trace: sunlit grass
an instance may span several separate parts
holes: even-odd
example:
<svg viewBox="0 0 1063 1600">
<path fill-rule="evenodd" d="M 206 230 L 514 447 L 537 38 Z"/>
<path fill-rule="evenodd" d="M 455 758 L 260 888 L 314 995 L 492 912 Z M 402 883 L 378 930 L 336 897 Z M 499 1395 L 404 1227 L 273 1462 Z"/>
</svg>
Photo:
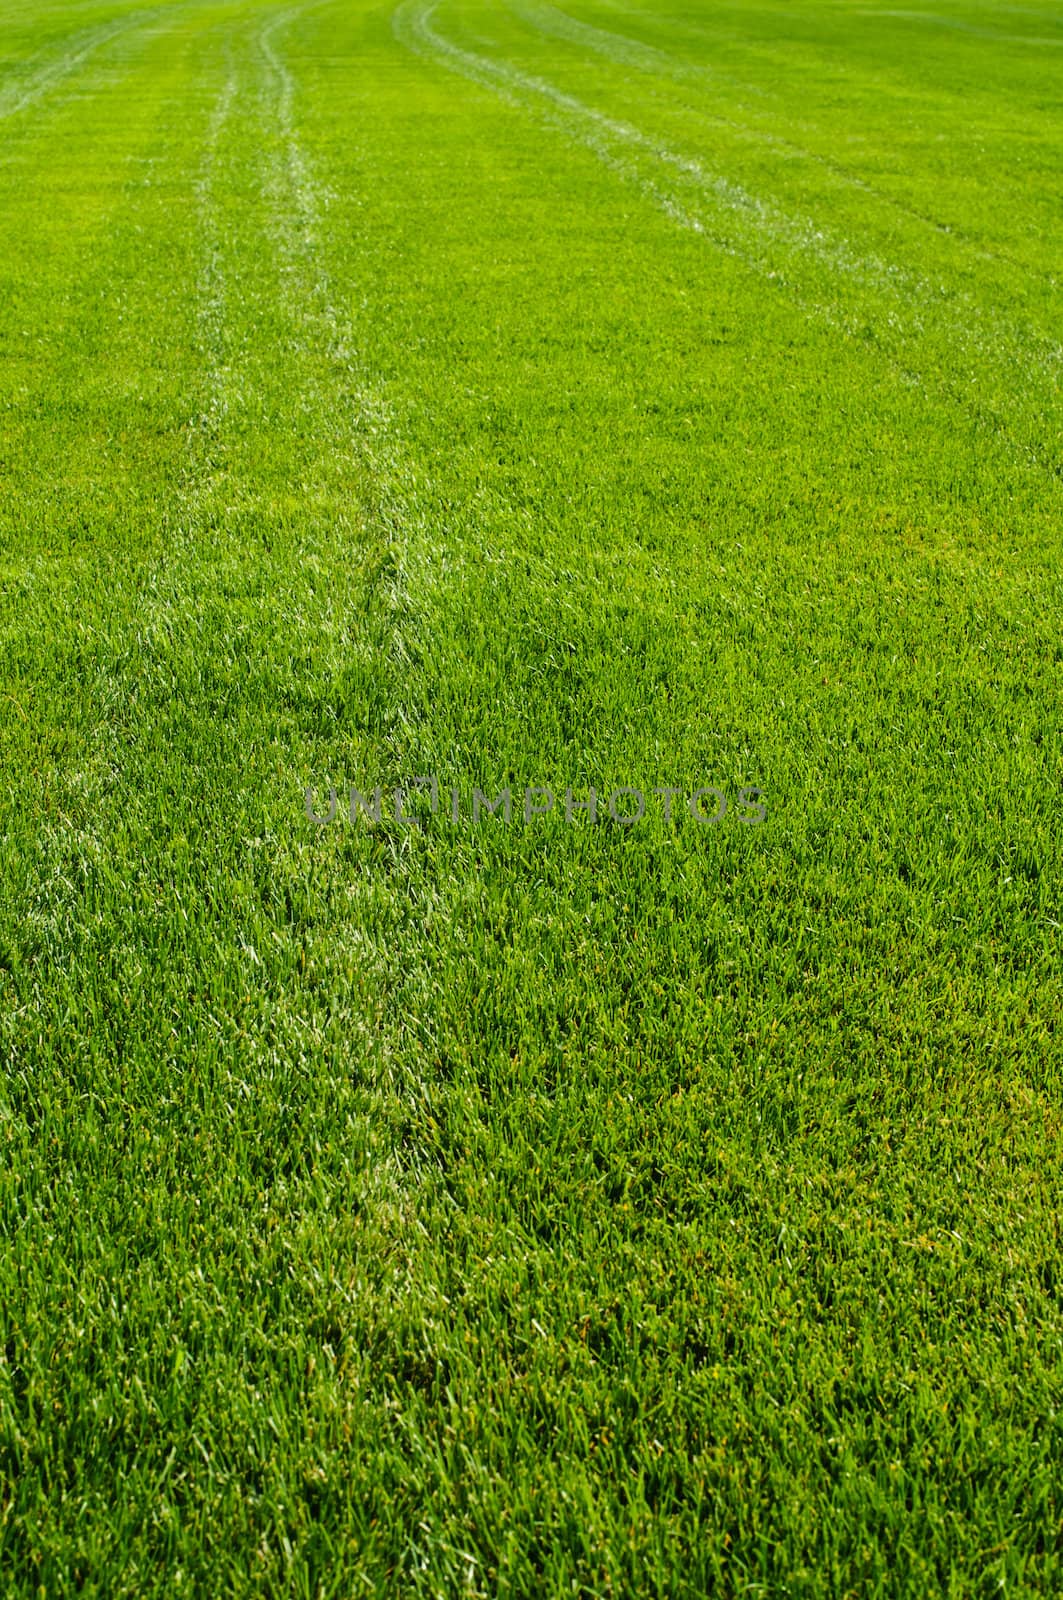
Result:
<svg viewBox="0 0 1063 1600">
<path fill-rule="evenodd" d="M 0 853 L 0 1573 L 10 1595 L 911 1595 L 1055 1594 L 1060 1586 L 1060 713 L 1058 161 L 1063 24 L 1053 8 L 948 3 L 929 13 L 831 4 L 410 3 L 178 0 L 158 6 L 0 3 L 0 755 L 4 768 Z M 395 820 L 395 787 L 419 775 L 439 784 L 408 799 L 418 826 Z M 616 790 L 641 790 L 647 814 L 628 826 L 608 814 Z M 695 821 L 686 801 L 712 787 L 729 798 L 719 822 Z M 738 795 L 758 790 L 765 819 L 747 825 Z M 474 788 L 513 812 L 472 816 Z M 348 806 L 382 788 L 380 822 Z M 525 814 L 528 789 L 551 791 L 549 813 Z"/>
</svg>

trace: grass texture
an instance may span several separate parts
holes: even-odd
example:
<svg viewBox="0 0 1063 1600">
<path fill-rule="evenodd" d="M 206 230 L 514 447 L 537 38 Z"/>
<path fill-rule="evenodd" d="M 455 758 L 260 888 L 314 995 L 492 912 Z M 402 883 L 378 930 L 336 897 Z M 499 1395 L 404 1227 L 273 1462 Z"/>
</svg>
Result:
<svg viewBox="0 0 1063 1600">
<path fill-rule="evenodd" d="M 1063 1591 L 1061 745 L 1063 662 L 1059 154 L 1063 125 L 1063 15 L 1057 7 L 935 0 L 931 11 L 822 0 L 167 0 L 0 0 L 0 1594 L 15 1597 L 804 1597 L 1049 1596 Z"/>
</svg>

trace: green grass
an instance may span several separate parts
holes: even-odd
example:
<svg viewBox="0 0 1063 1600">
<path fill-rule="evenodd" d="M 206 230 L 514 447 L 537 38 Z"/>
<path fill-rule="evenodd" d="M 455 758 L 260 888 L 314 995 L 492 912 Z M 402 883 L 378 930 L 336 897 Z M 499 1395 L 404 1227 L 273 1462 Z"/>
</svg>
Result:
<svg viewBox="0 0 1063 1600">
<path fill-rule="evenodd" d="M 812 1596 L 1057 1595 L 1063 1588 L 1061 740 L 1063 672 L 1059 147 L 1063 124 L 1063 11 L 949 0 L 906 11 L 837 0 L 505 0 L 328 0 L 282 7 L 269 0 L 0 0 L 0 1154 L 0 1594 L 10 1596 Z M 733 802 L 722 822 L 608 819 L 612 791 L 722 787 Z M 389 810 L 396 783 L 435 774 L 442 809 L 407 828 Z M 471 818 L 472 788 L 514 791 L 514 818 Z M 349 789 L 386 790 L 380 824 L 346 815 Z M 563 795 L 594 786 L 603 814 L 565 821 Z M 733 803 L 744 786 L 761 789 L 767 819 L 746 827 Z M 555 812 L 523 820 L 525 787 L 551 787 Z M 340 815 L 317 826 L 303 804 L 335 787 Z"/>
</svg>

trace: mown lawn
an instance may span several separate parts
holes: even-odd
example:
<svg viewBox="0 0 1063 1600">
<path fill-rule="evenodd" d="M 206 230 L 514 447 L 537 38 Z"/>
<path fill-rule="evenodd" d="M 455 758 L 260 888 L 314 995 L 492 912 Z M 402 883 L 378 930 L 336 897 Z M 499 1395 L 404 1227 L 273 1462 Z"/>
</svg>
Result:
<svg viewBox="0 0 1063 1600">
<path fill-rule="evenodd" d="M 1063 1591 L 1061 1155 L 1063 628 L 1059 178 L 1063 112 L 1063 11 L 954 0 L 892 11 L 846 0 L 166 0 L 0 0 L 0 1594 L 25 1597 L 685 1596 L 1051 1596 Z"/>
</svg>

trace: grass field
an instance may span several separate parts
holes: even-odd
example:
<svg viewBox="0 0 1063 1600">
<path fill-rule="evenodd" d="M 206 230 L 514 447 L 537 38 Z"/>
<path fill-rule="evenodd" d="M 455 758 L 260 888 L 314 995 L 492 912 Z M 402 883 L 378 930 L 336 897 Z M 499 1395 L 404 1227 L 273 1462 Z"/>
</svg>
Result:
<svg viewBox="0 0 1063 1600">
<path fill-rule="evenodd" d="M 1022 1596 L 1063 1594 L 1063 949 L 1063 394 L 1060 387 L 1063 9 L 947 0 L 900 10 L 837 0 L 181 0 L 0 0 L 0 1596 L 89 1597 Z"/>
</svg>

